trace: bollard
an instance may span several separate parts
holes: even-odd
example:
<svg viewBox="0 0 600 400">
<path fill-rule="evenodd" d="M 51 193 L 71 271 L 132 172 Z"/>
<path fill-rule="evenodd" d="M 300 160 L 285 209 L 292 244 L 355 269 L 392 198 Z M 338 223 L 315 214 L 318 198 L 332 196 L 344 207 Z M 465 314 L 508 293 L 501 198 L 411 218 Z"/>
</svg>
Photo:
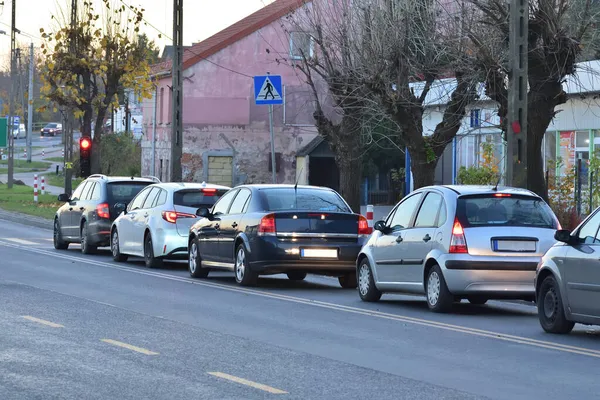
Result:
<svg viewBox="0 0 600 400">
<path fill-rule="evenodd" d="M 56 175 L 59 175 L 59 166 L 57 163 L 56 168 Z"/>
<path fill-rule="evenodd" d="M 45 178 L 43 175 L 41 178 L 41 194 L 44 195 L 45 193 Z"/>
<path fill-rule="evenodd" d="M 372 233 L 373 229 L 373 221 L 374 215 L 373 217 L 374 206 L 372 205 L 367 205 L 367 211 L 366 216 L 370 233 Z"/>
<path fill-rule="evenodd" d="M 36 173 L 34 176 L 34 202 L 38 203 L 38 176 Z"/>
<path fill-rule="evenodd" d="M 64 149 L 62 149 L 62 157 L 63 159 L 65 155 L 64 154 Z"/>
<path fill-rule="evenodd" d="M 25 148 L 24 151 L 23 158 L 27 158 L 27 152 Z"/>
<path fill-rule="evenodd" d="M 46 156 L 45 155 L 45 149 L 43 149 L 42 152 L 42 157 Z"/>
</svg>

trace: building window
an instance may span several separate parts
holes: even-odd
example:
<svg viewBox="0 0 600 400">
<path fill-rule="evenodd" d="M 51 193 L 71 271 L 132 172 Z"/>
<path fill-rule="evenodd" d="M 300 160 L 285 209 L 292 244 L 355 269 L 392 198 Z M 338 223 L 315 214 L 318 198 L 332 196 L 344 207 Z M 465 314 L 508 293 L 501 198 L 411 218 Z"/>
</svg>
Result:
<svg viewBox="0 0 600 400">
<path fill-rule="evenodd" d="M 164 103 L 164 87 L 160 89 L 159 104 L 159 123 L 161 124 L 163 123 Z"/>
<path fill-rule="evenodd" d="M 481 127 L 481 121 L 480 117 L 481 111 L 480 109 L 472 109 L 470 115 L 470 127 L 473 128 L 477 128 Z"/>
<path fill-rule="evenodd" d="M 290 55 L 291 59 L 296 60 L 302 60 L 303 56 L 309 58 L 313 57 L 314 49 L 314 41 L 313 37 L 309 34 L 305 32 L 291 32 L 290 37 Z"/>
<path fill-rule="evenodd" d="M 166 120 L 168 124 L 169 123 L 173 121 L 171 121 L 172 111 L 173 91 L 171 88 L 169 91 L 168 103 L 167 116 Z"/>
</svg>

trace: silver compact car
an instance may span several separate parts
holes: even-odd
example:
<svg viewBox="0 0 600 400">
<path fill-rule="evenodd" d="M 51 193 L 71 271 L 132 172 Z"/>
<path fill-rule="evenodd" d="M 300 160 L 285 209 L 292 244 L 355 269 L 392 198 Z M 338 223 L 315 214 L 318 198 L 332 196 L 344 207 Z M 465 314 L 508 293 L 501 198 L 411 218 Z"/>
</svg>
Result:
<svg viewBox="0 0 600 400">
<path fill-rule="evenodd" d="M 359 295 L 365 301 L 378 301 L 383 292 L 399 292 L 426 296 L 429 308 L 436 312 L 447 312 L 454 302 L 465 298 L 475 304 L 484 304 L 489 299 L 521 299 L 533 301 L 535 296 L 534 281 L 536 268 L 542 256 L 554 243 L 554 234 L 559 225 L 557 218 L 542 199 L 530 191 L 513 188 L 494 188 L 487 186 L 434 186 L 420 189 L 408 195 L 394 208 L 385 221 L 375 223 L 375 231 L 361 251 L 357 260 Z"/>
<path fill-rule="evenodd" d="M 581 323 L 591 325 L 600 325 L 600 208 L 598 208 L 572 232 L 565 230 L 557 231 L 555 237 L 558 241 L 544 256 L 539 264 L 535 281 L 538 313 L 541 326 L 548 333 L 569 333 L 573 328 L 575 323 Z"/>
<path fill-rule="evenodd" d="M 129 255 L 143 257 L 147 267 L 153 268 L 160 267 L 165 259 L 187 258 L 187 249 L 189 229 L 198 218 L 196 213 L 199 208 L 210 208 L 230 187 L 201 183 L 161 183 L 148 186 L 137 194 L 113 223 L 111 229 L 111 249 L 114 261 L 126 261 Z"/>
</svg>

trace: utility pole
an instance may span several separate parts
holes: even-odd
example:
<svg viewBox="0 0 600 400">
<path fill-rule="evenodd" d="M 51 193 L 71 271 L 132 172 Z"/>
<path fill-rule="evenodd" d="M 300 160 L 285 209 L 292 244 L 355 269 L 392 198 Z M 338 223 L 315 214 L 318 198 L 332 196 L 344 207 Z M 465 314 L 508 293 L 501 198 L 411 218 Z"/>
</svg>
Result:
<svg viewBox="0 0 600 400">
<path fill-rule="evenodd" d="M 69 105 L 66 109 L 65 124 L 63 132 L 65 148 L 65 166 L 64 170 L 65 176 L 65 181 L 64 185 L 65 193 L 69 195 L 72 193 L 72 179 L 73 147 L 73 124 L 72 109 Z M 71 36 L 69 40 L 70 53 L 74 55 L 76 52 L 76 35 L 75 30 L 77 22 L 77 6 L 78 0 L 71 0 Z"/>
<path fill-rule="evenodd" d="M 507 143 L 506 162 L 506 184 L 524 188 L 528 188 L 527 173 L 527 105 L 528 83 L 528 27 L 529 11 L 528 6 L 529 0 L 510 0 L 509 25 L 509 61 L 510 67 L 508 99 Z"/>
<path fill-rule="evenodd" d="M 183 0 L 173 0 L 173 48 L 172 71 L 172 126 L 171 149 L 171 171 L 170 181 L 175 182 L 182 181 L 182 176 L 181 159 L 183 154 L 182 147 L 183 147 L 182 104 L 183 100 L 182 95 L 182 74 L 183 52 L 183 42 L 182 38 L 183 32 Z"/>
<path fill-rule="evenodd" d="M 29 65 L 28 88 L 28 94 L 27 117 L 27 129 L 26 138 L 27 148 L 28 162 L 31 162 L 32 145 L 33 123 L 33 98 L 34 64 L 34 46 L 32 42 L 30 45 L 30 61 Z"/>
<path fill-rule="evenodd" d="M 13 97 L 14 93 L 14 76 L 15 68 L 14 64 L 15 62 L 16 34 L 16 0 L 12 0 L 11 34 L 11 52 L 10 56 L 11 60 L 10 72 L 11 90 L 10 88 L 9 107 L 8 130 L 8 139 L 9 143 L 8 156 L 8 189 L 12 189 L 14 177 L 14 146 L 13 127 L 14 101 Z"/>
</svg>

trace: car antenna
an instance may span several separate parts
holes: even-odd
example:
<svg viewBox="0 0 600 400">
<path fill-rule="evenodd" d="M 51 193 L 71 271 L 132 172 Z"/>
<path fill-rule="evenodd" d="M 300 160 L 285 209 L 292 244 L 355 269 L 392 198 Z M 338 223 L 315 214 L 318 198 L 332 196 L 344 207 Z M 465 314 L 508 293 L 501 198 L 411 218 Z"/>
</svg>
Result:
<svg viewBox="0 0 600 400">
<path fill-rule="evenodd" d="M 297 209 L 297 190 L 298 182 L 300 178 L 303 171 L 304 166 L 303 165 L 296 179 L 294 187 L 295 195 L 295 202 L 294 209 Z"/>
<path fill-rule="evenodd" d="M 499 175 L 496 185 L 492 188 L 493 191 L 497 191 L 498 190 L 498 186 L 500 182 L 501 178 L 501 175 Z"/>
</svg>

